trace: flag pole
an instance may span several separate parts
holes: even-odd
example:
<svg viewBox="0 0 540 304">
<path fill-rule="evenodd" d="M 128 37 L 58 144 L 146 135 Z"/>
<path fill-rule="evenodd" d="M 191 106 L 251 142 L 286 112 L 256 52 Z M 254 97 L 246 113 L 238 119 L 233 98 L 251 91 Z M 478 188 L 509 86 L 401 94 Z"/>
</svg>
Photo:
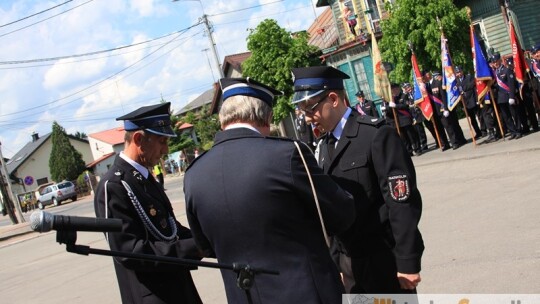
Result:
<svg viewBox="0 0 540 304">
<path fill-rule="evenodd" d="M 465 113 L 467 120 L 471 137 L 476 148 L 477 144 L 474 134 L 473 136 L 473 133 L 471 121 L 472 118 L 469 116 L 464 99 L 462 94 L 461 102 L 462 102 L 463 109 Z M 462 93 L 463 95 L 463 92 Z"/>
<path fill-rule="evenodd" d="M 503 129 L 499 113 L 499 111 L 496 100 L 495 96 L 493 95 L 491 87 L 490 88 L 489 90 L 490 96 L 493 100 L 493 102 L 494 112 L 495 112 L 499 127 L 503 141 L 505 141 L 505 136 L 504 129 Z"/>
</svg>

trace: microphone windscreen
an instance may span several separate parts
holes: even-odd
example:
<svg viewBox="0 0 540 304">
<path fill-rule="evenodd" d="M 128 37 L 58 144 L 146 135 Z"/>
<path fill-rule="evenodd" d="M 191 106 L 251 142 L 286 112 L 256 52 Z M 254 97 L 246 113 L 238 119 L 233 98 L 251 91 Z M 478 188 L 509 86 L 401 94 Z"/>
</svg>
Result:
<svg viewBox="0 0 540 304">
<path fill-rule="evenodd" d="M 47 232 L 51 230 L 52 230 L 53 220 L 53 215 L 49 213 L 41 211 L 36 211 L 31 214 L 30 219 L 30 226 L 32 230 L 40 232 Z"/>
</svg>

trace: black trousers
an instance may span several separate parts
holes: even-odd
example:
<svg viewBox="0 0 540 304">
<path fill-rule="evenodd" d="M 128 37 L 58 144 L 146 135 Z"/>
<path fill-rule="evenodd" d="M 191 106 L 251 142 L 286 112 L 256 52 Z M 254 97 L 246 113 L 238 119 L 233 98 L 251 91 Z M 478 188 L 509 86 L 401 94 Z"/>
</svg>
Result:
<svg viewBox="0 0 540 304">
<path fill-rule="evenodd" d="M 479 109 L 478 107 L 474 107 L 466 110 L 469 116 L 472 128 L 474 129 L 475 135 L 476 136 L 478 136 L 482 134 L 481 129 L 479 126 L 477 119 L 477 116 L 481 116 L 479 114 Z"/>
<path fill-rule="evenodd" d="M 498 106 L 502 115 L 502 119 L 505 123 L 507 132 L 513 135 L 515 134 L 519 134 L 520 132 L 519 127 L 520 129 L 520 125 L 519 114 L 517 108 L 517 106 L 512 106 L 507 103 L 499 103 Z"/>
</svg>

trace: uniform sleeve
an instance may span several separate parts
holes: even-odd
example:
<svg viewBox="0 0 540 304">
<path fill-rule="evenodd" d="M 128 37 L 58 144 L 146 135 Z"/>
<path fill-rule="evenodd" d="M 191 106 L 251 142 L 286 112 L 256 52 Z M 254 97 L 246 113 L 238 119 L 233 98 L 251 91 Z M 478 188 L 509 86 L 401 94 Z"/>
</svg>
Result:
<svg viewBox="0 0 540 304">
<path fill-rule="evenodd" d="M 313 181 L 326 229 L 329 235 L 334 235 L 343 232 L 353 224 L 355 217 L 355 213 L 354 200 L 351 194 L 344 190 L 335 183 L 329 175 L 325 174 L 317 164 L 316 160 L 311 151 L 304 144 L 299 144 Z M 302 201 L 316 208 L 312 190 L 306 171 L 298 150 L 295 147 L 291 157 L 291 172 L 294 190 L 301 197 Z"/>
<path fill-rule="evenodd" d="M 396 132 L 387 127 L 380 127 L 375 135 L 372 147 L 372 154 L 374 167 L 385 204 L 382 208 L 381 217 L 389 223 L 395 243 L 394 251 L 398 272 L 407 273 L 418 273 L 421 269 L 421 258 L 424 248 L 422 237 L 419 231 L 418 226 L 422 210 L 422 202 L 420 194 L 417 188 L 415 170 L 411 159 Z"/>
<path fill-rule="evenodd" d="M 202 228 L 195 211 L 191 200 L 191 196 L 188 189 L 188 192 L 184 186 L 184 191 L 186 199 L 186 215 L 191 231 L 196 242 L 197 247 L 202 251 L 205 257 L 210 257 L 215 258 L 216 256 L 215 252 L 211 245 L 210 241 L 207 238 L 202 231 Z"/>
<path fill-rule="evenodd" d="M 178 239 L 170 241 L 155 240 L 148 232 L 134 209 L 124 187 L 118 182 L 107 182 L 108 210 L 108 217 L 122 219 L 123 223 L 122 232 L 118 233 L 108 233 L 108 239 L 111 250 L 139 254 L 144 254 L 156 256 L 184 258 L 191 259 L 200 259 L 200 255 L 195 245 L 195 243 L 188 228 L 181 226 L 177 221 L 178 233 Z M 133 259 L 116 257 L 115 260 L 120 263 L 126 268 L 134 270 L 156 272 L 169 272 L 188 269 L 186 267 L 167 263 L 144 261 Z M 105 187 L 101 183 L 95 198 L 96 215 L 99 217 L 105 217 Z"/>
</svg>

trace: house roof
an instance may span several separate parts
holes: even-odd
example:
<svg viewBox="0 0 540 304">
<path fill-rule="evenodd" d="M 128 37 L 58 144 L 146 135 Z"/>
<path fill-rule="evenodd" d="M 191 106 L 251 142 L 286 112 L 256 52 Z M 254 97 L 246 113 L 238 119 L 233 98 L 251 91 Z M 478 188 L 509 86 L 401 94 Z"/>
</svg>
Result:
<svg viewBox="0 0 540 304">
<path fill-rule="evenodd" d="M 225 75 L 229 75 L 228 71 L 231 67 L 232 68 L 240 72 L 241 73 L 242 71 L 241 64 L 247 59 L 251 56 L 251 52 L 243 52 L 245 53 L 240 53 L 226 56 L 224 57 L 223 70 Z"/>
<path fill-rule="evenodd" d="M 6 164 L 9 176 L 14 173 L 23 163 L 37 151 L 39 147 L 40 147 L 51 137 L 52 133 L 48 133 L 43 136 L 39 137 L 35 140 L 29 142 L 10 159 Z M 87 143 L 89 142 L 87 140 L 81 139 L 71 135 L 67 135 L 71 139 L 76 140 Z"/>
<path fill-rule="evenodd" d="M 202 94 L 190 102 L 176 113 L 175 114 L 176 116 L 181 115 L 187 112 L 198 109 L 205 105 L 212 103 L 212 100 L 214 96 L 214 88 L 213 88 L 206 91 Z"/>
<path fill-rule="evenodd" d="M 106 154 L 97 159 L 90 163 L 86 165 L 86 168 L 91 168 L 93 167 L 104 160 L 116 154 L 116 152 L 112 152 L 107 154 Z"/>
<path fill-rule="evenodd" d="M 108 144 L 115 145 L 124 143 L 124 141 L 125 131 L 123 127 L 119 127 L 111 129 L 91 134 L 88 135 L 88 136 L 100 141 L 104 142 Z"/>
</svg>

